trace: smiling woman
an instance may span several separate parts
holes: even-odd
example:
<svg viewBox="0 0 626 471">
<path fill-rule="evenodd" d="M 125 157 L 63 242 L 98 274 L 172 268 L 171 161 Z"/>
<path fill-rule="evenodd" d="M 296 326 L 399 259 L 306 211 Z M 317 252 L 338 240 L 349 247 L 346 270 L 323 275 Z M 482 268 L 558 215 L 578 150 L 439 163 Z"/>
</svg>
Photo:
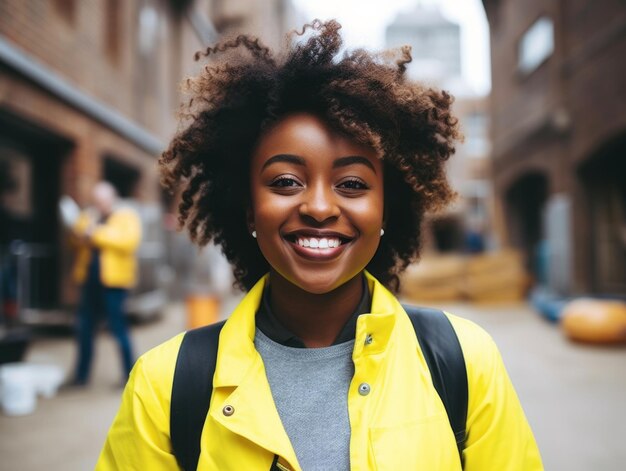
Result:
<svg viewBox="0 0 626 471">
<path fill-rule="evenodd" d="M 322 470 L 417 469 L 445 471 L 542 470 L 537 447 L 495 345 L 483 330 L 468 321 L 434 310 L 435 328 L 419 330 L 432 315 L 423 310 L 409 315 L 391 292 L 398 288 L 398 274 L 419 255 L 420 227 L 425 212 L 443 206 L 453 197 L 443 169 L 458 136 L 449 94 L 407 81 L 404 67 L 411 59 L 408 48 L 378 55 L 359 50 L 339 56 L 342 43 L 337 22 L 314 22 L 297 35 L 283 55 L 275 56 L 255 39 L 243 35 L 208 49 L 205 54 L 221 58 L 189 82 L 188 123 L 161 158 L 163 181 L 171 189 L 184 186 L 178 219 L 200 246 L 214 240 L 231 262 L 239 286 L 249 292 L 226 323 L 177 336 L 139 358 L 125 391 L 122 403 L 96 469 Z M 433 350 L 436 354 L 439 368 L 432 368 Z"/>
<path fill-rule="evenodd" d="M 308 292 L 320 294 L 329 292 L 349 281 L 364 269 L 373 257 L 379 244 L 380 230 L 383 224 L 383 166 L 375 151 L 333 131 L 322 121 L 313 115 L 301 113 L 287 116 L 261 137 L 251 161 L 251 207 L 249 213 L 249 225 L 257 230 L 259 247 L 270 266 L 270 271 Z M 317 273 L 315 284 L 311 283 L 311 272 Z"/>
<path fill-rule="evenodd" d="M 386 236 L 366 268 L 382 283 L 393 290 L 398 288 L 398 274 L 418 256 L 421 223 L 424 213 L 444 206 L 454 196 L 445 177 L 445 162 L 454 151 L 454 141 L 458 137 L 457 122 L 449 110 L 453 99 L 445 92 L 428 88 L 407 80 L 404 75 L 406 65 L 411 59 L 408 47 L 376 56 L 360 49 L 340 58 L 341 40 L 338 23 L 331 21 L 326 23 L 316 22 L 305 28 L 292 48 L 280 56 L 275 56 L 256 39 L 242 36 L 207 49 L 205 55 L 218 57 L 220 62 L 206 67 L 203 73 L 187 83 L 191 97 L 183 117 L 191 118 L 190 125 L 175 138 L 161 160 L 164 182 L 170 189 L 185 184 L 179 219 L 188 229 L 193 239 L 202 246 L 212 240 L 220 246 L 233 265 L 236 278 L 243 288 L 250 289 L 271 267 L 258 246 L 246 230 L 246 214 L 250 208 L 250 174 L 242 170 L 250 168 L 252 157 L 261 137 L 287 116 L 303 113 L 315 116 L 334 132 L 370 149 L 365 153 L 382 164 L 385 183 Z"/>
<path fill-rule="evenodd" d="M 288 115 L 263 134 L 256 146 L 250 165 L 251 202 L 247 217 L 250 230 L 256 230 L 259 248 L 270 266 L 273 311 L 279 321 L 310 346 L 330 346 L 341 328 L 348 320 L 363 289 L 360 274 L 372 259 L 379 245 L 384 214 L 383 163 L 373 148 L 359 143 L 331 128 L 315 115 L 300 112 Z"/>
</svg>

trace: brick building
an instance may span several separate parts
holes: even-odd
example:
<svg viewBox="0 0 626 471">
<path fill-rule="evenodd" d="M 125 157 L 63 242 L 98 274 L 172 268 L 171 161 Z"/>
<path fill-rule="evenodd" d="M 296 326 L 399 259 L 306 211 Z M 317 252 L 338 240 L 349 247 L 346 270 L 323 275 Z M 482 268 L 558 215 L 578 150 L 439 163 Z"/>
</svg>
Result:
<svg viewBox="0 0 626 471">
<path fill-rule="evenodd" d="M 626 4 L 617 0 L 566 0 L 558 2 L 544 2 L 537 0 L 483 0 L 491 30 L 492 82 L 492 127 L 495 188 L 503 221 L 502 237 L 506 242 L 524 249 L 529 267 L 554 290 L 563 293 L 626 294 L 626 84 Z"/>
<path fill-rule="evenodd" d="M 194 70 L 193 54 L 219 38 L 222 32 L 242 31 L 271 37 L 268 42 L 276 44 L 285 31 L 291 12 L 287 0 L 229 2 L 218 0 L 36 0 L 32 1 L 4 0 L 0 3 L 0 174 L 2 187 L 3 245 L 17 238 L 44 249 L 47 259 L 39 273 L 30 273 L 32 284 L 42 291 L 41 302 L 47 306 L 71 304 L 77 295 L 68 275 L 72 256 L 59 220 L 57 205 L 61 195 L 69 195 L 81 206 L 87 206 L 92 185 L 103 178 L 112 182 L 123 196 L 148 204 L 158 205 L 161 200 L 155 161 L 175 129 L 175 112 L 180 101 L 179 81 Z"/>
</svg>

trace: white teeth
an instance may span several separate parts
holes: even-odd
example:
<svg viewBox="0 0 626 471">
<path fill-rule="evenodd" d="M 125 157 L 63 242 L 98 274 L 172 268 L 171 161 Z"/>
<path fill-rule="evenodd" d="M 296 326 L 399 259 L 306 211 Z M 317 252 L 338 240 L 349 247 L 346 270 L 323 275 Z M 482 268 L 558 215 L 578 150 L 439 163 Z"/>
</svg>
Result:
<svg viewBox="0 0 626 471">
<path fill-rule="evenodd" d="M 339 238 L 309 238 L 297 237 L 296 241 L 298 245 L 303 247 L 318 248 L 322 249 L 339 247 L 338 246 L 342 244 Z"/>
</svg>

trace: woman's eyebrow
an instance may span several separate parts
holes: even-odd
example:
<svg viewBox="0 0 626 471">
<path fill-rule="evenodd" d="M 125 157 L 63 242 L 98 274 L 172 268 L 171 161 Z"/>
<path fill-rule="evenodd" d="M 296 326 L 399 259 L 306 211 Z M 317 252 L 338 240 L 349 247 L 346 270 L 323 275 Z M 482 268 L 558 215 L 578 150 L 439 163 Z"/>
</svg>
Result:
<svg viewBox="0 0 626 471">
<path fill-rule="evenodd" d="M 366 158 L 362 156 L 358 156 L 348 156 L 337 158 L 333 163 L 332 167 L 335 168 L 343 167 L 355 164 L 362 164 L 368 166 L 375 173 L 377 173 L 375 168 L 373 164 Z"/>
<path fill-rule="evenodd" d="M 271 157 L 263 164 L 261 170 L 263 170 L 270 165 L 274 163 L 280 162 L 284 162 L 299 165 L 306 166 L 305 161 L 302 157 L 290 154 L 279 154 Z"/>
</svg>

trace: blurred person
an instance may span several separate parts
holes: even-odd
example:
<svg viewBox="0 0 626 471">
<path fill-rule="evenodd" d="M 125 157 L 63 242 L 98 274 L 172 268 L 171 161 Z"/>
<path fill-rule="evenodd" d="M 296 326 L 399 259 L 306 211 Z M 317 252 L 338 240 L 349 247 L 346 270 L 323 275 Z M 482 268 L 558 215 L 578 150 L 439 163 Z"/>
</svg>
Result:
<svg viewBox="0 0 626 471">
<path fill-rule="evenodd" d="M 475 221 L 470 221 L 466 223 L 464 235 L 464 252 L 470 254 L 479 254 L 485 252 L 485 243 L 484 230 L 481 224 Z"/>
<path fill-rule="evenodd" d="M 161 470 L 190 469 L 295 470 L 404 469 L 488 471 L 533 471 L 543 469 L 536 443 L 492 338 L 477 325 L 449 314 L 437 313 L 445 329 L 451 330 L 462 351 L 469 401 L 451 406 L 467 407 L 464 436 L 458 443 L 408 314 L 393 294 L 399 287 L 399 275 L 419 254 L 423 215 L 448 203 L 453 195 L 444 172 L 458 135 L 457 121 L 451 114 L 452 98 L 446 93 L 411 82 L 404 75 L 411 58 L 408 47 L 379 56 L 362 50 L 340 54 L 342 42 L 337 21 L 314 22 L 306 27 L 283 55 L 274 55 L 255 38 L 243 35 L 208 49 L 206 55 L 222 55 L 223 62 L 206 68 L 191 85 L 190 125 L 178 133 L 160 160 L 164 182 L 169 189 L 184 187 L 178 218 L 198 244 L 218 243 L 232 265 L 237 284 L 248 293 L 225 324 L 181 334 L 143 355 L 135 366 L 96 467 L 99 471 L 140 469 Z M 180 404 L 172 395 L 187 358 L 178 353 L 205 332 L 219 332 L 219 343 L 201 344 L 191 374 L 200 377 L 209 413 L 191 402 Z M 173 434 L 182 413 L 199 427 L 181 449 Z M 217 349 L 214 375 L 204 372 L 211 348 Z"/>
<path fill-rule="evenodd" d="M 86 385 L 89 379 L 93 353 L 95 332 L 98 326 L 99 314 L 105 312 L 109 329 L 115 337 L 119 347 L 124 375 L 122 385 L 126 382 L 133 364 L 133 359 L 131 343 L 127 328 L 124 306 L 128 291 L 136 282 L 136 261 L 135 252 L 141 240 L 141 225 L 139 217 L 133 209 L 121 206 L 115 189 L 109 182 L 101 181 L 94 186 L 92 193 L 93 207 L 82 212 L 73 229 L 73 238 L 77 247 L 77 255 L 74 270 L 74 280 L 81 285 L 81 291 L 77 319 L 78 356 L 75 374 L 72 384 L 77 386 Z"/>
</svg>

